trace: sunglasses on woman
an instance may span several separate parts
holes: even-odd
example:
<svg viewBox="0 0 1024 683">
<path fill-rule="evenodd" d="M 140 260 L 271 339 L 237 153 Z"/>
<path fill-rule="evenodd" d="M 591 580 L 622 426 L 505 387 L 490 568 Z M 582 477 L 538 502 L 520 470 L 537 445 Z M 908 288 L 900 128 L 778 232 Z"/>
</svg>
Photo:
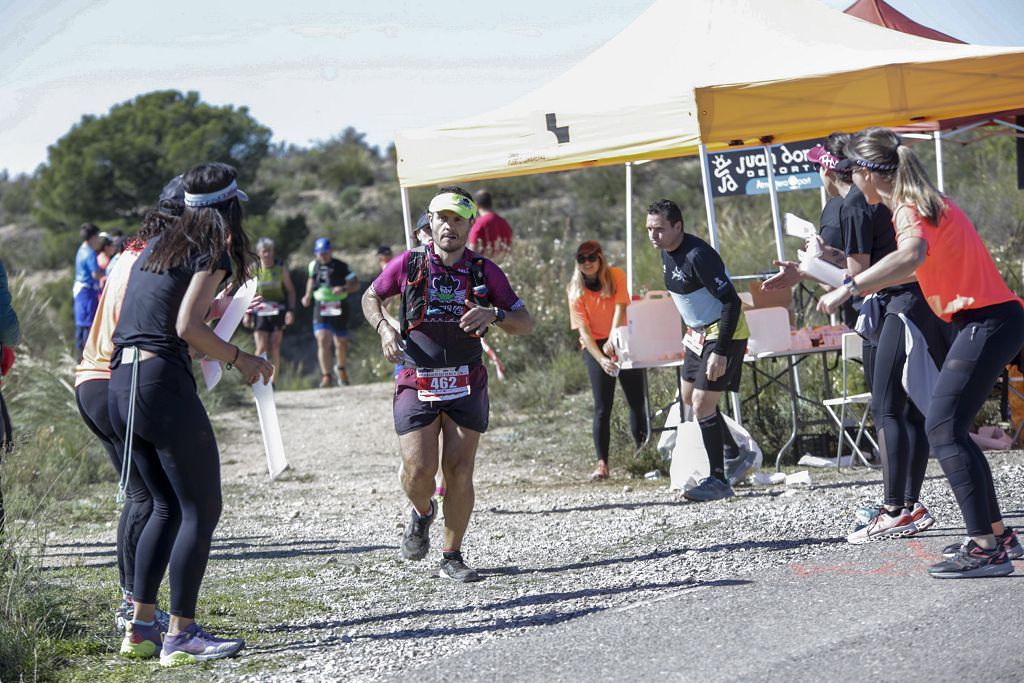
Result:
<svg viewBox="0 0 1024 683">
<path fill-rule="evenodd" d="M 576 261 L 578 264 L 582 264 L 586 262 L 596 262 L 600 258 L 599 254 L 595 253 L 594 254 L 584 255 L 576 255 Z"/>
</svg>

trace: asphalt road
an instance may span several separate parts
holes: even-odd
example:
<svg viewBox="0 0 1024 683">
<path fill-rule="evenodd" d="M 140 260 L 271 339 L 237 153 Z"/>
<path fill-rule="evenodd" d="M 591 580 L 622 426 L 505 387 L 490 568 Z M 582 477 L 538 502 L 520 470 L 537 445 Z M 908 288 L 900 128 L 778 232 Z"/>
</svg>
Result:
<svg viewBox="0 0 1024 683">
<path fill-rule="evenodd" d="M 706 582 L 695 576 L 691 585 L 659 598 L 604 611 L 534 631 L 517 638 L 494 641 L 403 674 L 404 680 L 487 681 L 863 681 L 957 681 L 977 679 L 999 681 L 1019 679 L 1024 657 L 1020 644 L 1024 621 L 1020 606 L 1024 597 L 1024 562 L 1017 562 L 1017 573 L 1001 579 L 935 580 L 924 573 L 943 546 L 960 538 L 949 528 L 916 540 L 880 542 L 867 546 L 838 545 L 831 563 L 790 564 L 761 575 Z"/>
</svg>

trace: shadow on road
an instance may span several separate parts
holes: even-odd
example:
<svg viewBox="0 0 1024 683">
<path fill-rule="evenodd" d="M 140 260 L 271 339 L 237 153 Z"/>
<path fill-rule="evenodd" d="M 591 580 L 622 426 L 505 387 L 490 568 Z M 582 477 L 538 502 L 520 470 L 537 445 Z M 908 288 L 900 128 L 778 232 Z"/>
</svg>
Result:
<svg viewBox="0 0 1024 683">
<path fill-rule="evenodd" d="M 301 624 L 283 624 L 262 629 L 266 633 L 288 633 L 332 630 L 384 623 L 403 619 L 433 616 L 448 616 L 480 612 L 491 612 L 528 606 L 551 605 L 601 596 L 677 590 L 681 592 L 702 588 L 716 588 L 748 585 L 754 582 L 746 580 L 730 579 L 699 582 L 688 579 L 678 581 L 538 594 L 478 606 L 470 605 L 452 608 L 411 610 L 351 619 Z M 486 633 L 562 623 L 595 613 L 624 606 L 594 606 L 563 610 L 555 609 L 537 614 L 488 619 L 483 623 L 473 620 L 465 626 L 453 626 L 406 629 L 372 634 L 338 635 L 263 646 L 255 645 L 248 648 L 251 653 L 275 653 L 304 650 L 360 640 L 395 640 Z"/>
</svg>

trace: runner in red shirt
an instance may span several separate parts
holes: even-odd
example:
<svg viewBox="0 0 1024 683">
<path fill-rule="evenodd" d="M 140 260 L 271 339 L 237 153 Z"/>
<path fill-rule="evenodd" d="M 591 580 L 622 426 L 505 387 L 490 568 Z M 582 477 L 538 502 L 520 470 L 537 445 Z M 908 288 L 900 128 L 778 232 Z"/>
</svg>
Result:
<svg viewBox="0 0 1024 683">
<path fill-rule="evenodd" d="M 501 216 L 493 211 L 491 195 L 488 191 L 482 190 L 477 194 L 476 203 L 479 210 L 479 215 L 470 231 L 468 242 L 468 246 L 477 253 L 494 261 L 499 262 L 510 253 L 513 239 L 512 230 L 508 222 Z"/>
</svg>

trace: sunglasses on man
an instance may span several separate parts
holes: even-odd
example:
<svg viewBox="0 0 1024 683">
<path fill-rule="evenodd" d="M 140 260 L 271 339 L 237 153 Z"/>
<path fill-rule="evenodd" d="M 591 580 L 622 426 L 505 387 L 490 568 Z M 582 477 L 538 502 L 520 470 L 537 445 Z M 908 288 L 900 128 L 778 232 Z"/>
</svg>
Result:
<svg viewBox="0 0 1024 683">
<path fill-rule="evenodd" d="M 582 264 L 586 262 L 594 262 L 598 261 L 600 257 L 597 253 L 586 255 L 576 255 L 576 261 L 578 264 Z"/>
</svg>

